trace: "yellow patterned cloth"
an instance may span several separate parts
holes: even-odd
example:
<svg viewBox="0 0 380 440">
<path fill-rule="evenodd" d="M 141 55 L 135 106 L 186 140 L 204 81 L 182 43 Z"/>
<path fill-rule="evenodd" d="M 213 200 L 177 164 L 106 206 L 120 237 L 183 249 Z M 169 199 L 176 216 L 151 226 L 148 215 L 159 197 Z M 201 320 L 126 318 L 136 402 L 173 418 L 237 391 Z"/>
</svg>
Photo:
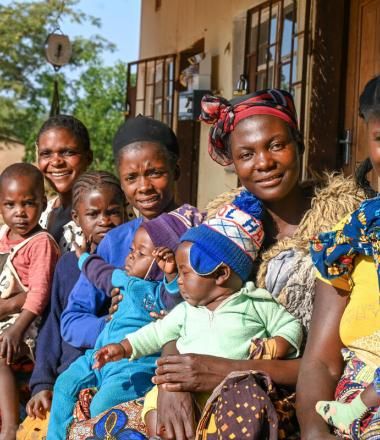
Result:
<svg viewBox="0 0 380 440">
<path fill-rule="evenodd" d="M 346 291 L 349 295 L 349 301 L 342 317 L 340 324 L 340 336 L 343 344 L 351 350 L 355 352 L 356 356 L 368 365 L 376 368 L 380 363 L 380 309 L 378 279 L 376 267 L 371 256 L 366 256 L 360 255 L 354 258 L 354 266 L 350 275 L 346 275 L 332 280 L 327 280 L 318 275 L 318 278 L 335 287 Z M 343 219 L 334 229 L 339 230 L 347 219 Z"/>
<path fill-rule="evenodd" d="M 49 417 L 50 413 L 47 413 L 47 417 L 43 420 L 39 419 L 40 418 L 32 419 L 31 417 L 27 417 L 20 426 L 17 432 L 16 439 L 19 440 L 46 440 L 48 425 Z"/>
</svg>

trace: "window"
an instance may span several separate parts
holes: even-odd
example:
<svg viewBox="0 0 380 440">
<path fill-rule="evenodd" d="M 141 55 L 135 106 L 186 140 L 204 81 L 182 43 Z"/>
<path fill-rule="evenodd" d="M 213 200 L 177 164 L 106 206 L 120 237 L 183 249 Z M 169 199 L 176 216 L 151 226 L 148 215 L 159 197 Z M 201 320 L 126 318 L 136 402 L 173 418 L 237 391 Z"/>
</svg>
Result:
<svg viewBox="0 0 380 440">
<path fill-rule="evenodd" d="M 156 57 L 137 61 L 128 64 L 127 79 L 127 96 L 126 111 L 129 116 L 135 116 L 139 114 L 152 117 L 163 122 L 172 127 L 173 123 L 174 93 L 175 65 L 175 55 L 166 55 L 168 56 Z"/>
<path fill-rule="evenodd" d="M 307 38 L 309 23 L 310 0 L 301 3 L 294 0 L 271 0 L 248 11 L 247 18 L 245 58 L 245 73 L 248 80 L 249 91 L 273 87 L 284 89 L 293 94 L 300 118 L 301 130 L 303 126 L 303 115 L 305 104 L 305 91 L 307 59 Z"/>
</svg>

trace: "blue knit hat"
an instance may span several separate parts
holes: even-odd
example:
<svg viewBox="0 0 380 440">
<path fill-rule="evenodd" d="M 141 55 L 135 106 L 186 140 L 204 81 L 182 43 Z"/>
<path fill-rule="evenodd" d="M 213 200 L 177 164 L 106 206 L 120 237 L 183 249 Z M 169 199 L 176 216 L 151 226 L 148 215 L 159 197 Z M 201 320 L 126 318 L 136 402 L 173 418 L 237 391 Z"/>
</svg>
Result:
<svg viewBox="0 0 380 440">
<path fill-rule="evenodd" d="M 192 242 L 189 258 L 192 268 L 200 275 L 204 276 L 212 273 L 222 264 L 228 265 L 244 282 L 248 280 L 253 268 L 253 263 L 262 245 L 264 234 L 261 220 L 263 213 L 262 203 L 248 191 L 244 192 L 234 200 L 232 204 L 225 205 L 221 208 L 213 219 L 208 220 L 198 227 L 189 229 L 181 238 L 181 242 Z"/>
</svg>

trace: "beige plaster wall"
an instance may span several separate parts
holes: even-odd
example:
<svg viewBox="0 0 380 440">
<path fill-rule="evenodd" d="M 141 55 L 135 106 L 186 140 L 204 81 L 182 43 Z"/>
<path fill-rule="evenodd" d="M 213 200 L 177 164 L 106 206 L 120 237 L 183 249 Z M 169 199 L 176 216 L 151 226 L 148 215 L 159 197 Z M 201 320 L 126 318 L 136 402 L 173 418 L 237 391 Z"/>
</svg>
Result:
<svg viewBox="0 0 380 440">
<path fill-rule="evenodd" d="M 14 163 L 22 161 L 25 153 L 23 145 L 18 143 L 12 142 L 0 142 L 0 173 L 8 166 Z"/>
<path fill-rule="evenodd" d="M 161 0 L 161 7 L 155 11 L 156 0 L 142 0 L 140 50 L 140 59 L 169 54 L 178 53 L 191 47 L 194 43 L 203 38 L 205 42 L 205 52 L 212 57 L 212 88 L 214 93 L 230 98 L 237 78 L 243 72 L 245 36 L 241 25 L 245 20 L 247 10 L 251 9 L 265 0 Z M 210 158 L 207 151 L 207 144 L 208 126 L 202 123 L 201 132 L 198 183 L 198 205 L 202 208 L 217 195 L 234 187 L 238 184 L 236 175 L 213 162 Z M 299 4 L 298 13 L 302 15 L 306 2 L 301 0 Z M 309 71 L 306 88 L 309 94 Z M 307 142 L 307 130 L 304 138 Z M 296 103 L 298 98 L 296 90 Z M 311 97 L 307 95 L 307 101 Z"/>
<path fill-rule="evenodd" d="M 213 71 L 212 84 L 214 92 L 231 98 L 233 86 L 233 43 L 232 39 L 233 33 L 234 18 L 245 16 L 247 10 L 258 4 L 260 0 L 162 0 L 160 9 L 155 12 L 155 0 L 142 0 L 140 59 L 179 52 L 188 48 L 197 41 L 204 38 L 205 42 L 205 52 L 213 58 Z M 211 200 L 220 193 L 236 187 L 237 183 L 237 178 L 235 174 L 227 171 L 211 160 L 207 152 L 208 126 L 202 123 L 200 149 L 198 184 L 198 204 L 202 209 Z"/>
</svg>

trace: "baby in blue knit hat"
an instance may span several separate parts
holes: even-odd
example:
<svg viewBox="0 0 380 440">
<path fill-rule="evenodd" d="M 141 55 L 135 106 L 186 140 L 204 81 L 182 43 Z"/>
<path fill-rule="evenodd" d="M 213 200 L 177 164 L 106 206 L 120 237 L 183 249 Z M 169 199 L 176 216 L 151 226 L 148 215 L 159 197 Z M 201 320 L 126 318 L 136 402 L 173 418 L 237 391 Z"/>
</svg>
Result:
<svg viewBox="0 0 380 440">
<path fill-rule="evenodd" d="M 279 304 L 275 302 L 269 292 L 256 286 L 249 280 L 253 267 L 253 263 L 263 242 L 264 234 L 261 221 L 262 211 L 261 203 L 249 193 L 245 191 L 230 204 L 222 207 L 215 217 L 194 228 L 188 229 L 181 238 L 181 243 L 175 254 L 167 255 L 165 267 L 165 273 L 170 276 L 178 273 L 178 283 L 181 294 L 185 301 L 179 304 L 163 319 L 149 324 L 133 333 L 129 333 L 120 343 L 106 345 L 95 353 L 94 369 L 99 369 L 109 362 L 119 361 L 124 358 L 137 359 L 160 350 L 163 345 L 172 340 L 177 340 L 177 348 L 180 353 L 191 353 L 204 354 L 240 360 L 249 358 L 252 339 L 261 338 L 270 338 L 274 343 L 273 356 L 278 359 L 298 357 L 302 339 L 301 324 Z M 156 435 L 155 414 L 157 390 L 153 389 L 146 398 L 143 415 L 147 424 L 149 435 Z M 203 396 L 197 401 L 202 405 L 205 401 Z"/>
</svg>

